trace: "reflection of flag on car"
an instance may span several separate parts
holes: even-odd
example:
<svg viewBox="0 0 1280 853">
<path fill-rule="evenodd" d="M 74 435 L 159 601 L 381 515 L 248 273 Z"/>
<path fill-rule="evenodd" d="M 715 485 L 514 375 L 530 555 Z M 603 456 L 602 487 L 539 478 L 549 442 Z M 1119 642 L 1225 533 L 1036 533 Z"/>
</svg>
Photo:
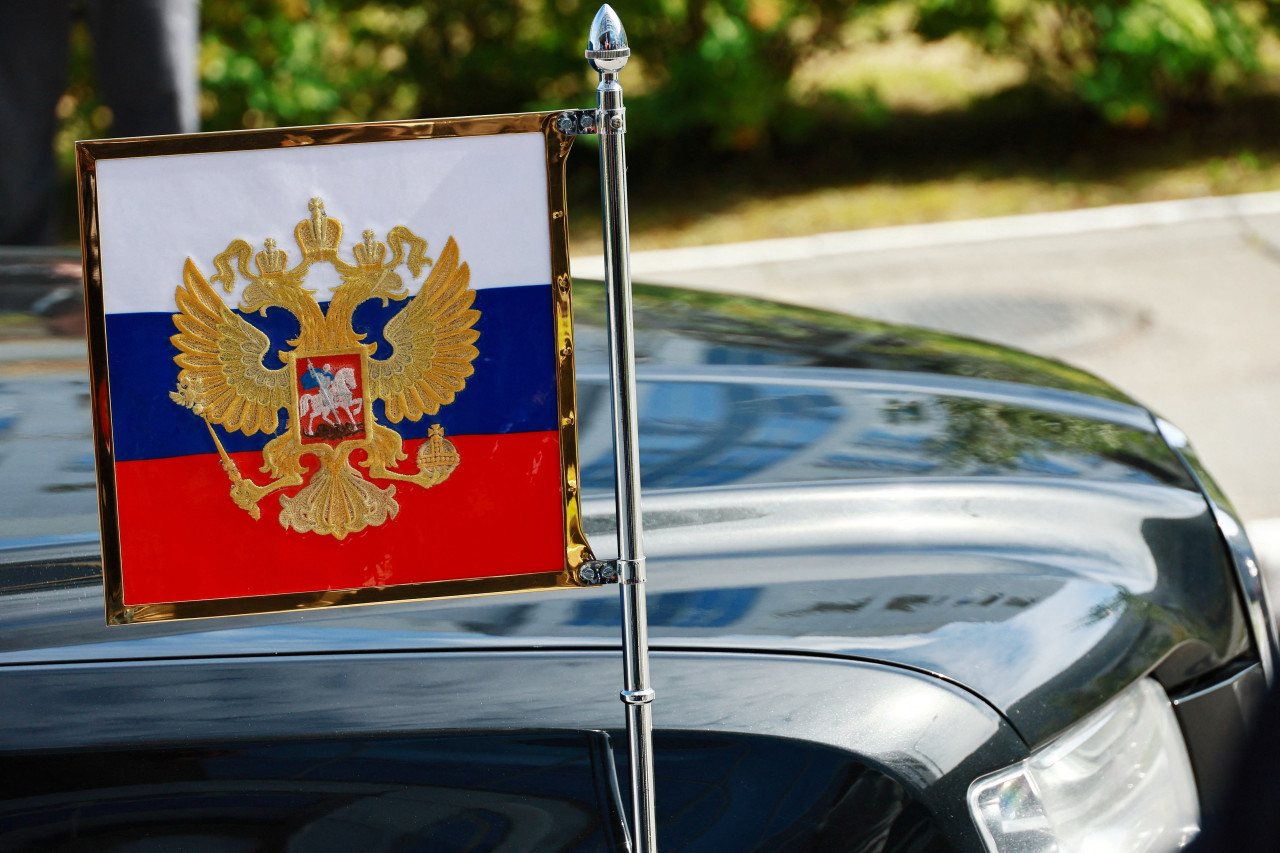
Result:
<svg viewBox="0 0 1280 853">
<path fill-rule="evenodd" d="M 124 598 L 129 605 L 381 586 L 564 570 L 566 547 L 544 135 L 529 133 L 394 143 L 360 169 L 340 168 L 339 147 L 238 153 L 240 170 L 228 171 L 219 154 L 101 160 L 97 163 L 111 411 Z M 404 211 L 389 210 L 377 176 L 396 173 Z M 360 241 L 342 239 L 343 223 L 384 222 Z M 141 271 L 129 245 L 159 245 Z M 295 226 L 295 246 L 280 250 L 269 237 Z M 248 220 L 232 202 L 249 194 L 257 201 Z M 179 216 L 193 197 L 209 208 Z M 325 192 L 304 213 L 315 183 Z"/>
</svg>

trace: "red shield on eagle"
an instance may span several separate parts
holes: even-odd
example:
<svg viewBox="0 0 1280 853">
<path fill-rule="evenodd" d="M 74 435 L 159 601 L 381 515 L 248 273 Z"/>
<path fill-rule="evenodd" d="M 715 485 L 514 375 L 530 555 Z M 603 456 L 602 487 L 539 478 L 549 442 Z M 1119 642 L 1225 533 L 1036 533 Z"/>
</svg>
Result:
<svg viewBox="0 0 1280 853">
<path fill-rule="evenodd" d="M 294 356 L 296 426 L 301 444 L 323 443 L 335 446 L 343 441 L 364 440 L 367 436 L 367 408 L 365 404 L 365 375 L 363 354 L 358 352 L 332 352 Z"/>
</svg>

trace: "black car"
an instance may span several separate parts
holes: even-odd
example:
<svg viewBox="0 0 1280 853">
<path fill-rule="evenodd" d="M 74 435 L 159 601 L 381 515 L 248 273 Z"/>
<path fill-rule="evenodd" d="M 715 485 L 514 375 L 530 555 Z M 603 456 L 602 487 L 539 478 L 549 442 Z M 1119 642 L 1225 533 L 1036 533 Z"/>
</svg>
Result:
<svg viewBox="0 0 1280 853">
<path fill-rule="evenodd" d="M 1257 565 L 1233 511 L 1178 431 L 1105 382 L 1062 364 L 983 343 L 785 305 L 673 289 L 635 288 L 660 845 L 664 851 L 1165 851 L 1184 845 L 1225 787 L 1236 742 L 1272 675 L 1274 635 Z M 617 851 L 627 849 L 618 607 L 608 588 L 112 627 L 104 625 L 87 368 L 72 309 L 79 270 L 69 257 L 31 252 L 0 257 L 0 544 L 0 851 Z M 612 471 L 601 288 L 577 285 L 583 507 L 597 553 L 613 532 Z"/>
</svg>

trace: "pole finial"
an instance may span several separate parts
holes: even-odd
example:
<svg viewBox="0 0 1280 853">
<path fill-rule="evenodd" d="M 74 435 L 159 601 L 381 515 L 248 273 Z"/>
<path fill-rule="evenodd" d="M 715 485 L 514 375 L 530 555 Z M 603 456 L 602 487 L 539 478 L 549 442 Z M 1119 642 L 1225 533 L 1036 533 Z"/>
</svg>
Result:
<svg viewBox="0 0 1280 853">
<path fill-rule="evenodd" d="M 600 73 L 617 73 L 626 65 L 630 54 L 625 30 L 616 12 L 607 3 L 602 5 L 591 26 L 585 55 L 592 69 Z"/>
</svg>

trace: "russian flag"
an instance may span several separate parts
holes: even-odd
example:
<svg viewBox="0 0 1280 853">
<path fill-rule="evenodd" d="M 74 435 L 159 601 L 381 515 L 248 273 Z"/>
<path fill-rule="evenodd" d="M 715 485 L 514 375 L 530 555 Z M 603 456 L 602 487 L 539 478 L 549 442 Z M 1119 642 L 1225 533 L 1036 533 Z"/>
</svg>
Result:
<svg viewBox="0 0 1280 853">
<path fill-rule="evenodd" d="M 103 158 L 97 161 L 97 200 L 110 407 L 109 426 L 125 606 L 339 590 L 565 570 L 565 507 L 557 396 L 557 342 L 551 260 L 546 141 L 542 133 L 507 134 L 148 157 Z M 177 296 L 188 260 L 206 282 L 215 277 L 214 260 L 235 239 L 247 240 L 256 253 L 271 238 L 295 268 L 303 255 L 295 236 L 313 198 L 323 199 L 325 215 L 343 227 L 336 255 L 350 265 L 366 228 L 381 241 L 398 225 L 427 240 L 426 255 L 437 260 L 451 238 L 473 294 L 475 354 L 463 387 L 437 413 L 391 421 L 385 401 L 372 399 L 368 377 L 359 383 L 371 422 L 397 433 L 406 457 L 393 471 L 412 475 L 421 447 L 436 424 L 457 451 L 458 467 L 438 486 L 379 480 L 360 464 L 366 451 L 352 451 L 352 467 L 381 490 L 394 485 L 394 517 L 341 537 L 289 528 L 280 521 L 282 502 L 296 496 L 322 467 L 316 454 L 301 454 L 304 483 L 263 496 L 256 519 L 234 502 L 218 442 L 240 476 L 261 487 L 272 482 L 262 454 L 269 441 L 296 427 L 288 408 L 279 410 L 275 432 L 237 430 L 212 424 L 170 397 L 178 386 Z M 287 367 L 301 326 L 295 314 L 275 306 L 261 314 L 239 310 L 251 281 L 238 274 L 231 292 L 211 287 L 234 313 L 271 339 L 264 367 Z M 397 268 L 410 299 L 362 302 L 351 316 L 351 328 L 375 346 L 369 365 L 388 359 L 394 347 L 383 335 L 389 321 L 408 306 L 432 272 L 429 265 L 417 277 L 403 263 Z M 318 393 L 359 367 L 359 355 L 309 362 L 297 353 L 298 393 Z M 313 262 L 303 284 L 324 311 L 344 281 L 331 263 Z"/>
</svg>

